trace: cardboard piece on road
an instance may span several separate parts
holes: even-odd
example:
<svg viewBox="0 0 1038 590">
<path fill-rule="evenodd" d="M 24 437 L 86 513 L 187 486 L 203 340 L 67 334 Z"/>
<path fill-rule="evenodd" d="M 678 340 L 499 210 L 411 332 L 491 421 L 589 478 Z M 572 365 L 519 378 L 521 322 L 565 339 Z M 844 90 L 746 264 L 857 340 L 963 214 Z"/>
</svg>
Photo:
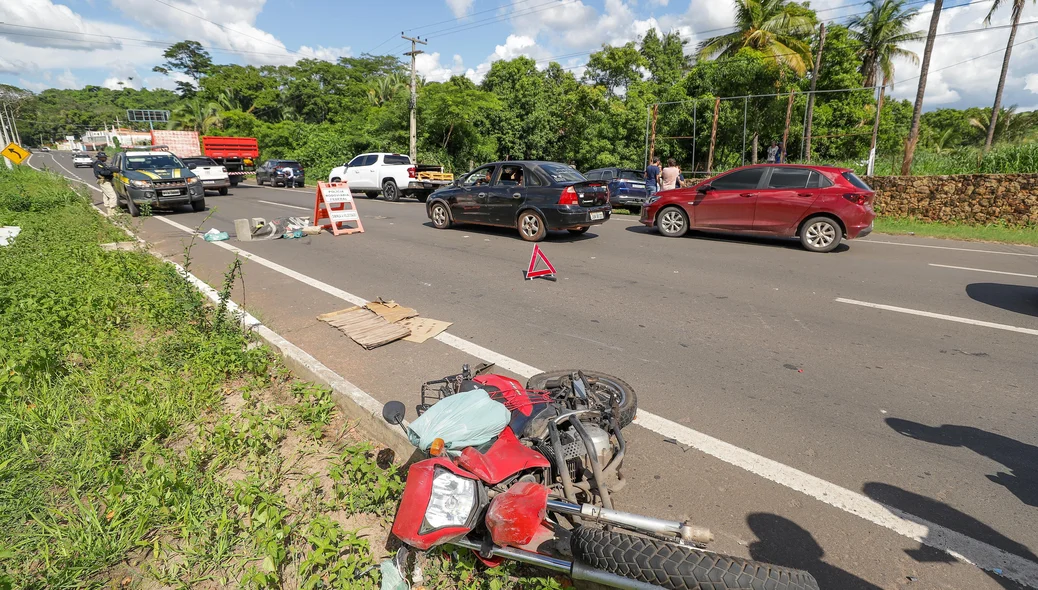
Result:
<svg viewBox="0 0 1038 590">
<path fill-rule="evenodd" d="M 524 272 L 525 279 L 529 280 L 539 277 L 554 281 L 556 272 L 554 267 L 540 249 L 535 243 L 528 269 Z M 547 269 L 535 270 L 539 258 L 546 265 Z"/>
<path fill-rule="evenodd" d="M 29 157 L 29 153 L 26 149 L 11 141 L 3 150 L 0 154 L 6 157 L 15 164 L 20 164 Z"/>
<path fill-rule="evenodd" d="M 415 317 L 403 320 L 399 323 L 410 329 L 411 334 L 403 339 L 406 341 L 417 343 L 422 343 L 446 330 L 452 323 L 429 318 Z"/>
<path fill-rule="evenodd" d="M 400 324 L 388 322 L 385 318 L 366 308 L 353 308 L 318 317 L 340 330 L 364 348 L 369 350 L 405 337 L 410 335 L 410 329 Z"/>
<path fill-rule="evenodd" d="M 346 182 L 334 183 L 319 182 L 316 194 L 312 222 L 314 226 L 330 230 L 336 236 L 345 234 L 360 233 L 364 231 L 356 205 L 349 188 Z M 345 224 L 352 223 L 357 227 L 351 228 Z"/>
<path fill-rule="evenodd" d="M 419 313 L 411 308 L 403 307 L 393 301 L 385 302 L 386 301 L 368 302 L 365 307 L 392 323 L 395 323 L 405 319 L 416 317 Z"/>
</svg>

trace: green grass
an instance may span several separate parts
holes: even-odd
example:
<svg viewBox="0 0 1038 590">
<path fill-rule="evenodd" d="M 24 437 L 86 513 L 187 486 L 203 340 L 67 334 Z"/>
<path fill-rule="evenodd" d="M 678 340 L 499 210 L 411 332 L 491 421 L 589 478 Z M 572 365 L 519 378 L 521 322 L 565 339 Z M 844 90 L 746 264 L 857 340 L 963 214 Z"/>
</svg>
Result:
<svg viewBox="0 0 1038 590">
<path fill-rule="evenodd" d="M 349 435 L 351 429 L 335 408 L 329 389 L 294 380 L 265 347 L 250 347 L 250 337 L 217 306 L 210 305 L 170 266 L 141 251 L 104 251 L 99 244 L 128 238 L 95 212 L 87 199 L 56 176 L 21 168 L 11 171 L 0 168 L 0 225 L 19 225 L 23 231 L 11 245 L 0 248 L 0 497 L 0 588 L 166 587 L 227 586 L 255 588 L 377 588 L 380 579 L 375 556 L 385 544 L 386 522 L 394 511 L 403 485 L 396 468 L 374 462 L 372 445 Z M 466 552 L 464 558 L 447 551 L 430 559 L 429 586 L 499 590 L 503 588 L 561 588 L 556 577 L 530 577 L 514 566 L 487 571 Z M 233 265 L 224 279 L 231 283 L 239 266 Z M 362 531 L 343 526 L 361 521 Z"/>
<path fill-rule="evenodd" d="M 907 234 L 919 236 L 949 239 L 1017 244 L 1038 246 L 1038 228 L 1015 228 L 998 225 L 974 226 L 951 223 L 938 223 L 921 221 L 914 219 L 903 219 L 884 217 L 877 217 L 874 223 L 875 231 L 879 233 L 894 234 Z"/>
<path fill-rule="evenodd" d="M 1038 173 L 1038 144 L 1033 143 L 1025 144 L 1003 144 L 995 146 L 985 157 L 978 148 L 965 147 L 948 150 L 938 153 L 924 149 L 917 151 L 913 160 L 912 174 L 916 176 L 941 175 L 978 174 Z M 892 154 L 882 154 L 876 158 L 875 176 L 899 175 L 903 154 L 899 152 Z M 853 169 L 860 175 L 864 176 L 867 168 L 865 159 L 859 160 L 829 161 L 817 162 L 821 164 L 839 166 Z"/>
</svg>

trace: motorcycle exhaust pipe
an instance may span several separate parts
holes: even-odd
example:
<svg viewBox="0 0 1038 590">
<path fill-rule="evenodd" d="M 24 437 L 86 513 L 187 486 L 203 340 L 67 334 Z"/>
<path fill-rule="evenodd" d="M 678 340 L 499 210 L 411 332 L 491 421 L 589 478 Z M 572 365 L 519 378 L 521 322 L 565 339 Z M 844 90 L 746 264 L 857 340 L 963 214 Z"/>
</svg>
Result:
<svg viewBox="0 0 1038 590">
<path fill-rule="evenodd" d="M 591 582 L 606 586 L 628 590 L 660 590 L 659 586 L 627 578 L 597 569 L 578 562 L 571 562 L 531 552 L 509 547 L 491 546 L 489 555 L 483 551 L 483 546 L 467 538 L 463 538 L 450 543 L 478 552 L 485 557 L 500 557 L 540 567 L 567 575 L 574 580 Z"/>
<path fill-rule="evenodd" d="M 714 538 L 709 529 L 689 525 L 681 522 L 671 521 L 630 513 L 623 512 L 607 508 L 602 508 L 587 504 L 578 505 L 556 500 L 548 499 L 547 504 L 548 510 L 573 516 L 577 516 L 589 521 L 611 524 L 642 531 L 661 534 L 668 534 L 676 536 L 688 543 L 710 543 Z"/>
</svg>

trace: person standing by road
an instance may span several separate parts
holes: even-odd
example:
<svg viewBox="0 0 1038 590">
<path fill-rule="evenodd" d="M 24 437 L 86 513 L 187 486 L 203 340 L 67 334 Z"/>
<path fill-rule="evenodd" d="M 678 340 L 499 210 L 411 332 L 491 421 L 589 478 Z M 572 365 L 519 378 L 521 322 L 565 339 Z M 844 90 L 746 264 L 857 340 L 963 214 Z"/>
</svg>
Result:
<svg viewBox="0 0 1038 590">
<path fill-rule="evenodd" d="M 660 165 L 660 161 L 658 157 L 653 157 L 649 165 L 646 169 L 645 175 L 646 197 L 647 200 L 652 197 L 657 192 L 659 185 L 659 179 L 661 170 Z"/>
<path fill-rule="evenodd" d="M 107 165 L 107 154 L 102 151 L 97 154 L 96 159 L 93 165 L 93 171 L 98 185 L 102 193 L 103 203 L 108 213 L 112 213 L 117 207 L 117 198 L 112 181 L 114 170 Z"/>
<path fill-rule="evenodd" d="M 767 156 L 766 163 L 776 163 L 778 156 L 778 147 L 776 142 L 772 141 L 770 146 L 767 150 Z"/>
<path fill-rule="evenodd" d="M 662 191 L 671 190 L 677 188 L 681 173 L 679 168 L 677 167 L 675 159 L 669 158 L 667 162 L 667 167 L 663 168 L 660 174 L 661 182 L 660 186 Z"/>
</svg>

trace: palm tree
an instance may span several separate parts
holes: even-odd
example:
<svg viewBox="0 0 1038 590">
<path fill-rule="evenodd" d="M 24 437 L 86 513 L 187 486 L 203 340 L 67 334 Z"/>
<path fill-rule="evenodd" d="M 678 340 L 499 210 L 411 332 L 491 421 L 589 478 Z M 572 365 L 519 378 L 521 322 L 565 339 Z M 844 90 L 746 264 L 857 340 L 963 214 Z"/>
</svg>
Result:
<svg viewBox="0 0 1038 590">
<path fill-rule="evenodd" d="M 916 15 L 916 11 L 904 8 L 905 0 L 870 0 L 868 12 L 854 19 L 849 25 L 853 36 L 860 44 L 859 56 L 862 60 L 861 72 L 863 76 L 863 87 L 875 87 L 881 72 L 884 85 L 894 81 L 894 58 L 902 58 L 914 63 L 919 63 L 918 55 L 900 46 L 906 43 L 919 40 L 925 37 L 921 31 L 907 31 L 909 22 Z"/>
<path fill-rule="evenodd" d="M 171 119 L 168 126 L 171 129 L 188 129 L 205 133 L 222 126 L 223 121 L 221 104 L 214 102 L 204 102 L 197 98 L 179 104 L 171 111 Z"/>
<path fill-rule="evenodd" d="M 1012 24 L 1004 56 L 1000 77 L 996 90 L 996 94 L 984 147 L 985 154 L 990 149 L 995 137 L 999 114 L 1001 101 L 1010 61 L 1011 54 L 1023 8 L 1026 0 L 1012 0 Z M 985 25 L 989 25 L 994 13 L 1002 4 L 1004 0 L 995 0 L 985 20 Z"/>
<path fill-rule="evenodd" d="M 750 47 L 793 69 L 800 76 L 805 75 L 811 59 L 810 47 L 805 38 L 814 28 L 814 19 L 797 6 L 783 0 L 735 0 L 737 31 L 705 40 L 698 45 L 698 54 L 701 59 L 710 59 L 716 57 L 732 57 L 743 47 Z"/>
<path fill-rule="evenodd" d="M 970 125 L 989 134 L 986 141 L 985 150 L 990 149 L 991 144 L 997 141 L 1015 141 L 1024 138 L 1030 128 L 1031 124 L 1026 113 L 1016 113 L 1017 106 L 1013 105 L 1002 110 L 998 114 L 986 113 L 982 114 L 978 117 L 969 119 Z"/>
<path fill-rule="evenodd" d="M 905 142 L 905 153 L 902 160 L 901 175 L 906 176 L 910 175 L 915 150 L 918 139 L 921 121 L 922 107 L 928 75 L 928 71 L 940 17 L 943 7 L 943 0 L 935 0 L 921 62 L 921 67 L 915 100 L 913 107 L 913 113 L 908 136 Z"/>
<path fill-rule="evenodd" d="M 379 77 L 368 91 L 369 99 L 374 106 L 380 106 L 392 100 L 395 95 L 406 87 L 404 80 L 400 75 L 394 73 L 388 75 Z"/>
</svg>

